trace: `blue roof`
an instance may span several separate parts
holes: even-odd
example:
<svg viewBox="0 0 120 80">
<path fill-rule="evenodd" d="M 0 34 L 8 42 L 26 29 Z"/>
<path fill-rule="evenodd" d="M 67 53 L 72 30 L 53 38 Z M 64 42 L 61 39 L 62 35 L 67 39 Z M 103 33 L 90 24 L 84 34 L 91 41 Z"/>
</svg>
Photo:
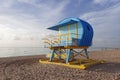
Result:
<svg viewBox="0 0 120 80">
<path fill-rule="evenodd" d="M 47 28 L 53 30 L 57 30 L 58 32 L 58 28 L 66 25 L 76 23 L 80 21 L 80 19 L 78 18 L 68 18 L 63 20 L 59 22 L 57 22 L 59 23 L 54 26 Z"/>
</svg>

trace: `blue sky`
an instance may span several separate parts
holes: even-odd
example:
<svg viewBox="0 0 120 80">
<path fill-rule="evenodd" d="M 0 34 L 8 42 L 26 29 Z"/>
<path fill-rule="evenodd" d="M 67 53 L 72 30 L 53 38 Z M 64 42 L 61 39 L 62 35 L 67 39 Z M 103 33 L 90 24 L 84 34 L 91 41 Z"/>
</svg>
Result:
<svg viewBox="0 0 120 80">
<path fill-rule="evenodd" d="M 0 46 L 3 47 L 38 47 L 42 45 L 42 43 L 41 39 L 48 35 L 53 34 L 55 34 L 55 32 L 50 31 L 45 28 L 47 28 L 53 25 L 54 25 L 61 20 L 65 18 L 72 17 L 78 17 L 90 23 L 93 27 L 95 34 L 94 33 L 93 45 L 97 47 L 101 46 L 104 47 L 120 47 L 120 36 L 119 38 L 120 32 L 120 0 L 0 0 Z"/>
</svg>

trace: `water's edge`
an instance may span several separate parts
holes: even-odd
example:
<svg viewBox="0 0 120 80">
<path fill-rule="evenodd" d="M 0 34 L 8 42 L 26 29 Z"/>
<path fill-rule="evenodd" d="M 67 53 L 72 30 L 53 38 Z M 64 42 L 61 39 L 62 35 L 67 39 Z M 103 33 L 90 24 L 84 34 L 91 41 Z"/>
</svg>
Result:
<svg viewBox="0 0 120 80">
<path fill-rule="evenodd" d="M 40 55 L 50 53 L 50 50 L 48 48 L 38 47 L 0 47 L 0 57 L 9 57 L 22 56 L 36 55 Z M 91 47 L 87 50 L 90 51 L 102 50 L 107 49 L 118 49 L 116 48 L 112 48 L 98 47 Z"/>
</svg>

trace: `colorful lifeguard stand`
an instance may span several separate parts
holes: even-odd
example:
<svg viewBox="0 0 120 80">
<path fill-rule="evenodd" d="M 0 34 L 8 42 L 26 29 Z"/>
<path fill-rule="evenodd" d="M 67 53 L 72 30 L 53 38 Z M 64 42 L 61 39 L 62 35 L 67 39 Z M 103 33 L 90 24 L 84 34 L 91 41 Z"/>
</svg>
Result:
<svg viewBox="0 0 120 80">
<path fill-rule="evenodd" d="M 91 65 L 96 63 L 100 63 L 101 62 L 89 59 L 88 51 L 87 50 L 92 44 L 93 33 L 93 29 L 89 23 L 85 21 L 78 18 L 68 18 L 66 19 L 65 19 L 61 21 L 57 24 L 54 26 L 48 28 L 48 29 L 58 31 L 58 38 L 56 44 L 54 43 L 56 40 L 51 41 L 51 45 L 48 47 L 51 49 L 51 53 L 46 55 L 48 56 L 46 57 L 49 57 L 49 61 L 47 62 L 43 61 L 45 60 L 40 60 L 41 63 L 51 63 L 51 61 L 53 65 L 53 63 L 57 64 L 73 67 L 77 66 L 77 67 L 81 68 L 81 65 L 83 69 L 83 65 L 84 64 L 78 65 L 78 63 L 88 62 L 87 64 Z M 75 58 L 79 53 L 80 55 L 85 57 L 88 60 L 81 60 L 75 59 Z M 80 52 L 76 51 L 78 50 L 82 50 Z M 84 68 L 86 68 L 86 64 L 85 63 Z M 84 54 L 80 54 L 83 52 L 84 52 Z M 71 66 L 69 65 L 72 64 Z"/>
</svg>

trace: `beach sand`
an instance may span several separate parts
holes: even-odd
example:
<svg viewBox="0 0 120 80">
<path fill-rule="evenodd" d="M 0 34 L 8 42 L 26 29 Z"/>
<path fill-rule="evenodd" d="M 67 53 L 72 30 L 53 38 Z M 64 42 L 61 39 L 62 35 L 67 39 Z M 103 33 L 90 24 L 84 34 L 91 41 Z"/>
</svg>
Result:
<svg viewBox="0 0 120 80">
<path fill-rule="evenodd" d="M 120 49 L 116 49 L 112 50 L 109 50 L 93 51 L 89 53 L 91 59 L 97 59 L 101 60 L 101 59 L 106 61 L 106 63 L 102 64 L 95 65 L 91 67 L 86 70 L 75 69 L 61 66 L 48 64 L 41 64 L 38 62 L 40 58 L 44 58 L 46 56 L 42 55 L 34 56 L 16 57 L 4 58 L 0 58 L 0 80 L 120 80 Z"/>
</svg>

